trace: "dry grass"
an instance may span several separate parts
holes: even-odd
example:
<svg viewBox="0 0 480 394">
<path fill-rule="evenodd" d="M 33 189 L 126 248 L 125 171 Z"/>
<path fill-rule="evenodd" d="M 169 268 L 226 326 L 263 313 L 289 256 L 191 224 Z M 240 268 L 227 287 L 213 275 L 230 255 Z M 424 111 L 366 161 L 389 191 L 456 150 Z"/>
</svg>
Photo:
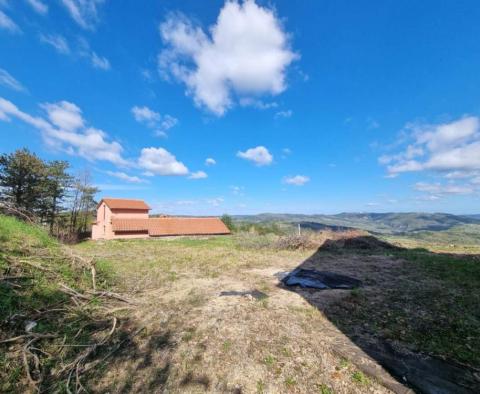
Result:
<svg viewBox="0 0 480 394">
<path fill-rule="evenodd" d="M 141 392 L 148 386 L 148 391 L 193 392 L 271 393 L 284 392 L 333 392 L 338 393 L 389 392 L 375 381 L 359 382 L 351 376 L 361 376 L 354 365 L 342 366 L 343 357 L 332 350 L 332 342 L 336 335 L 342 335 L 317 308 L 312 306 L 301 296 L 279 287 L 275 273 L 293 269 L 312 254 L 312 250 L 277 250 L 278 237 L 264 236 L 241 236 L 205 238 L 178 238 L 97 243 L 90 242 L 79 245 L 76 250 L 87 256 L 94 255 L 113 270 L 119 291 L 136 292 L 135 299 L 139 306 L 128 314 L 130 318 L 147 327 L 144 336 L 135 338 L 135 355 L 125 349 L 124 355 L 116 358 L 95 386 L 96 390 Z M 257 290 L 265 295 L 258 300 L 251 296 L 220 296 L 223 291 L 248 291 Z M 325 335 L 326 329 L 332 335 Z"/>
<path fill-rule="evenodd" d="M 380 242 L 375 250 L 345 250 L 316 253 L 316 248 L 329 238 L 341 239 L 342 233 L 308 235 L 308 239 L 285 239 L 272 235 L 239 234 L 231 237 L 177 238 L 100 242 L 88 242 L 75 246 L 76 251 L 85 256 L 95 256 L 112 277 L 106 281 L 115 286 L 114 291 L 131 293 L 138 306 L 126 312 L 133 325 L 146 327 L 145 331 L 134 339 L 112 360 L 92 386 L 93 391 L 126 392 L 167 392 L 296 393 L 382 393 L 402 389 L 403 385 L 391 377 L 352 340 L 358 336 L 376 340 L 384 338 L 401 338 L 407 347 L 416 346 L 420 351 L 432 349 L 425 337 L 419 337 L 417 328 L 438 313 L 445 313 L 450 304 L 443 304 L 438 308 L 430 308 L 428 303 L 411 303 L 424 298 L 426 285 L 436 286 L 441 297 L 443 278 L 436 277 L 428 261 L 413 261 L 409 255 L 397 250 L 383 250 Z M 278 274 L 291 270 L 299 265 L 333 271 L 357 277 L 364 282 L 365 288 L 356 291 L 332 290 L 322 292 L 297 289 L 292 291 L 279 285 Z M 409 319 L 399 320 L 395 307 L 390 312 L 389 303 L 407 311 L 409 306 L 416 307 Z M 471 343 L 460 338 L 452 331 L 448 341 L 457 341 L 459 348 L 468 349 Z M 433 348 L 450 357 L 449 348 Z M 364 233 L 348 233 L 342 237 L 353 238 Z M 237 292 L 232 295 L 221 296 L 222 292 Z M 402 285 L 409 293 L 402 292 Z M 425 273 L 425 282 L 420 281 Z"/>
</svg>

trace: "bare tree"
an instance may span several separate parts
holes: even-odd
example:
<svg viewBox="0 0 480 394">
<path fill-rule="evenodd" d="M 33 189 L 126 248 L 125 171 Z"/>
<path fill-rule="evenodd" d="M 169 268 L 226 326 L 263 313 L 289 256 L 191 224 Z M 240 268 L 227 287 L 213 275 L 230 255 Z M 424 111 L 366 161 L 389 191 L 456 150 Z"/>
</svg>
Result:
<svg viewBox="0 0 480 394">
<path fill-rule="evenodd" d="M 92 217 L 92 213 L 96 207 L 95 195 L 98 193 L 99 189 L 93 186 L 91 182 L 91 176 L 89 171 L 85 170 L 78 175 L 73 183 L 71 196 L 72 196 L 71 202 L 70 225 L 71 232 L 84 232 L 88 230 L 88 225 L 89 221 Z"/>
</svg>

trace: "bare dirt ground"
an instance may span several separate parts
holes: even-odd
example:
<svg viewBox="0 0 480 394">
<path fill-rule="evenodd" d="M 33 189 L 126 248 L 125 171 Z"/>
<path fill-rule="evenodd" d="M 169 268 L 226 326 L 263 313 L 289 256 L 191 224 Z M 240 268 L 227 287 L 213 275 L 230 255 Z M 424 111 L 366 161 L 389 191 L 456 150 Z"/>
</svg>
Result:
<svg viewBox="0 0 480 394">
<path fill-rule="evenodd" d="M 76 247 L 76 251 L 88 256 L 95 256 L 111 273 L 119 291 L 129 293 L 135 304 L 123 312 L 132 326 L 144 328 L 111 358 L 110 362 L 97 372 L 98 377 L 91 387 L 97 392 L 240 393 L 368 393 L 411 392 L 401 378 L 393 378 L 380 364 L 381 359 L 367 344 L 372 332 L 385 334 L 377 327 L 372 331 L 375 321 L 369 321 L 367 309 L 363 303 L 357 309 L 366 314 L 360 324 L 356 321 L 350 324 L 348 307 L 352 302 L 377 297 L 381 303 L 380 288 L 395 288 L 396 283 L 412 281 L 411 271 L 404 261 L 386 253 L 319 253 L 314 250 L 293 251 L 277 250 L 254 244 L 249 246 L 232 238 L 179 239 L 174 239 L 96 243 L 89 242 Z M 364 284 L 361 290 L 315 290 L 286 288 L 279 282 L 283 274 L 299 266 L 327 270 L 361 279 Z M 402 352 L 409 347 L 400 345 Z"/>
</svg>

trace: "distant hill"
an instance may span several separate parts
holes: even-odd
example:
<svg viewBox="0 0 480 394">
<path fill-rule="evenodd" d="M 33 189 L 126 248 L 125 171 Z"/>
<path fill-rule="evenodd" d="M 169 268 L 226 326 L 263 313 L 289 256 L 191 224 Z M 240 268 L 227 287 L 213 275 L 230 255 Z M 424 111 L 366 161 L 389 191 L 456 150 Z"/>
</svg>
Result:
<svg viewBox="0 0 480 394">
<path fill-rule="evenodd" d="M 474 214 L 470 215 L 462 215 L 465 217 L 476 219 L 480 220 L 480 214 Z"/>
<path fill-rule="evenodd" d="M 334 215 L 322 215 L 278 214 L 266 213 L 255 215 L 245 215 L 233 216 L 237 220 L 257 223 L 266 222 L 279 222 L 295 224 L 299 223 L 306 228 L 318 230 L 329 228 L 336 230 L 354 228 L 366 230 L 374 233 L 389 234 L 404 234 L 422 231 L 440 231 L 449 229 L 453 227 L 468 224 L 480 224 L 480 215 L 462 216 L 443 213 L 342 213 Z"/>
</svg>

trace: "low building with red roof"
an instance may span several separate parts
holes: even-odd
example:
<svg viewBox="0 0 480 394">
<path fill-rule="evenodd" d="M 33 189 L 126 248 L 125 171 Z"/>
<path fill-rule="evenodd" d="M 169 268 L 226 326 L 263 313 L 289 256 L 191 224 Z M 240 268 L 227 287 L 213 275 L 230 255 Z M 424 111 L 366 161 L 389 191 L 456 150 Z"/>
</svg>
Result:
<svg viewBox="0 0 480 394">
<path fill-rule="evenodd" d="M 99 203 L 97 207 L 97 218 L 92 227 L 92 239 L 110 239 L 143 238 L 166 236 L 189 235 L 219 235 L 230 234 L 230 231 L 220 219 L 215 217 L 150 217 L 149 212 L 151 208 L 142 200 L 125 199 L 103 198 Z"/>
</svg>

